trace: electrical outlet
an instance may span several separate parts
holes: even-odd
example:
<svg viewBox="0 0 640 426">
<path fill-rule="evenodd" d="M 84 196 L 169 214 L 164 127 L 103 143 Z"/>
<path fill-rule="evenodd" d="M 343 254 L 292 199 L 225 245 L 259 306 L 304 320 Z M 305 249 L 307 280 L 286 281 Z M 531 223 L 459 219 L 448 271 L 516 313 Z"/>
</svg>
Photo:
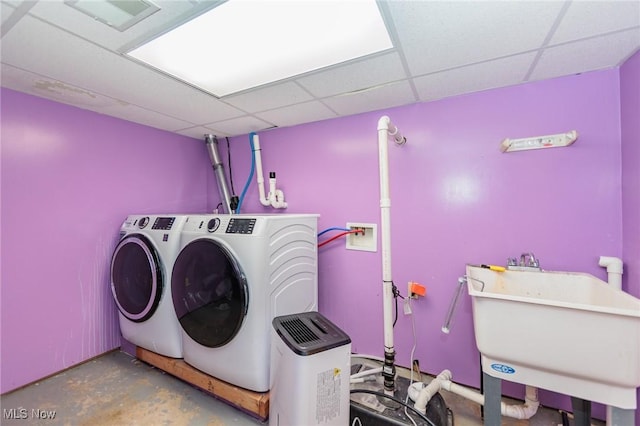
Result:
<svg viewBox="0 0 640 426">
<path fill-rule="evenodd" d="M 411 281 L 408 282 L 407 291 L 407 298 L 417 299 L 418 297 L 418 296 L 412 293 L 412 286 L 413 282 Z"/>
<path fill-rule="evenodd" d="M 346 238 L 346 249 L 376 252 L 377 250 L 377 224 L 365 223 L 355 223 L 351 222 L 346 224 L 346 228 L 352 230 L 358 230 L 363 232 L 348 234 Z"/>
</svg>

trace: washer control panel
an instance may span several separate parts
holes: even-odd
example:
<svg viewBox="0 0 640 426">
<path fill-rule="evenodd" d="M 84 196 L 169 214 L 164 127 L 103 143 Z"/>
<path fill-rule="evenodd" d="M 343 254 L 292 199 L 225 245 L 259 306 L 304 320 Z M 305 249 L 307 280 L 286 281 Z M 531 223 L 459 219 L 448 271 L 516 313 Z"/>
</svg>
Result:
<svg viewBox="0 0 640 426">
<path fill-rule="evenodd" d="M 175 221 L 175 217 L 157 217 L 154 222 L 151 229 L 156 230 L 171 230 L 172 227 Z"/>
<path fill-rule="evenodd" d="M 228 234 L 252 234 L 255 226 L 256 220 L 255 218 L 231 218 L 227 227 L 226 232 Z"/>
</svg>

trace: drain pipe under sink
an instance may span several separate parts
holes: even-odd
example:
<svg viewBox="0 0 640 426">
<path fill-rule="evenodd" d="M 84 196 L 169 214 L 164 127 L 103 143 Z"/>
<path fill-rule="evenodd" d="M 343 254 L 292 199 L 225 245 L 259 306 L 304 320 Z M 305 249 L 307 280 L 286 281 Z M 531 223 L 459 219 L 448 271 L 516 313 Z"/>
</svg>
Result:
<svg viewBox="0 0 640 426">
<path fill-rule="evenodd" d="M 622 291 L 622 285 L 623 263 L 620 258 L 604 256 L 600 256 L 599 261 L 599 266 L 606 268 L 608 275 L 608 284 L 615 288 Z M 611 406 L 606 406 L 606 425 L 613 425 L 613 416 Z"/>
<path fill-rule="evenodd" d="M 485 399 L 484 395 L 476 391 L 457 384 L 451 381 L 451 372 L 448 370 L 443 370 L 440 374 L 421 390 L 414 388 L 410 389 L 409 397 L 415 400 L 414 408 L 424 414 L 428 403 L 432 396 L 440 390 L 443 389 L 463 397 L 483 406 Z M 525 402 L 521 405 L 508 405 L 501 401 L 501 415 L 517 419 L 528 419 L 535 415 L 539 407 L 538 392 L 537 388 L 526 385 Z M 418 381 L 417 385 L 421 385 Z"/>
</svg>

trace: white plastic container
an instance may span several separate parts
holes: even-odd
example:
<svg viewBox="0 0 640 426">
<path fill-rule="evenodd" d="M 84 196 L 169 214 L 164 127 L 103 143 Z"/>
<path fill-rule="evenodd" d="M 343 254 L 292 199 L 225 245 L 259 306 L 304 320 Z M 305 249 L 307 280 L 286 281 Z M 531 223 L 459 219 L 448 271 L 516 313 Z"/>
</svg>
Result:
<svg viewBox="0 0 640 426">
<path fill-rule="evenodd" d="M 304 426 L 322 425 L 348 426 L 350 405 L 349 393 L 351 340 L 345 333 L 318 312 L 307 312 L 298 314 L 276 317 L 272 323 L 271 366 L 270 373 L 271 381 L 269 419 L 270 426 Z"/>
</svg>

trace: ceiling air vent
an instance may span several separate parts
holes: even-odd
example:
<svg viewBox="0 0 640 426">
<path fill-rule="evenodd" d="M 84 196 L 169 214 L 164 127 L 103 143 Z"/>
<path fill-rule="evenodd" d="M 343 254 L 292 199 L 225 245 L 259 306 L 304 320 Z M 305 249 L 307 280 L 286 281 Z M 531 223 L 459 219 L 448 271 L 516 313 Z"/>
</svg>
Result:
<svg viewBox="0 0 640 426">
<path fill-rule="evenodd" d="M 149 0 L 64 0 L 66 4 L 95 19 L 96 20 L 122 32 L 161 9 Z"/>
</svg>

